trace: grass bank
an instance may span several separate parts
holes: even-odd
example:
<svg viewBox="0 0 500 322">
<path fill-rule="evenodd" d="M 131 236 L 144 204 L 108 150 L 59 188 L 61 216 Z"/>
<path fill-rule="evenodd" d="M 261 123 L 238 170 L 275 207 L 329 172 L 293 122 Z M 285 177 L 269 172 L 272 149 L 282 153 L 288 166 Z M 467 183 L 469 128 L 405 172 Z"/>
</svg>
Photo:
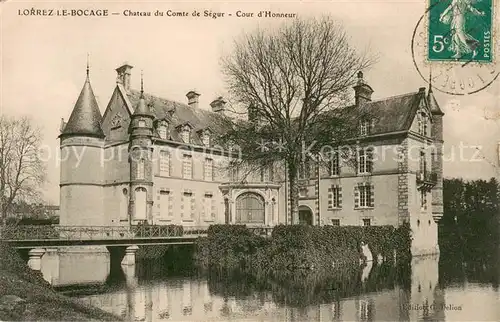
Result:
<svg viewBox="0 0 500 322">
<path fill-rule="evenodd" d="M 69 298 L 56 292 L 43 278 L 40 272 L 32 271 L 20 257 L 18 253 L 6 244 L 0 243 L 0 320 L 6 321 L 19 320 L 53 321 L 57 320 L 72 321 L 114 321 L 121 320 L 121 318 L 103 311 L 97 308 L 80 303 L 78 300 Z"/>
</svg>

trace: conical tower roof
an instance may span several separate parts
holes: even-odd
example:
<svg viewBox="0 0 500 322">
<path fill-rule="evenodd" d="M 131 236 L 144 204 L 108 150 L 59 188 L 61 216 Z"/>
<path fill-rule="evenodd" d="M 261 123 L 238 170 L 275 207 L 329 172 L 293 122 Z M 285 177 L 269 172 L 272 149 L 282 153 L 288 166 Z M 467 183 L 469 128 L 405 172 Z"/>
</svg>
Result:
<svg viewBox="0 0 500 322">
<path fill-rule="evenodd" d="M 140 115 L 154 117 L 153 113 L 151 111 L 145 101 L 144 93 L 143 78 L 141 73 L 141 92 L 139 101 L 134 111 L 133 115 L 135 116 Z"/>
<path fill-rule="evenodd" d="M 429 87 L 429 89 L 427 97 L 427 102 L 428 100 L 430 110 L 433 115 L 444 115 L 443 111 L 440 108 L 438 103 L 434 96 L 432 89 L 432 87 Z"/>
<path fill-rule="evenodd" d="M 87 65 L 87 74 L 85 82 L 80 94 L 69 119 L 60 136 L 70 135 L 83 136 L 89 136 L 93 137 L 104 138 L 105 136 L 101 127 L 102 117 L 94 94 L 89 79 L 89 70 Z"/>
</svg>

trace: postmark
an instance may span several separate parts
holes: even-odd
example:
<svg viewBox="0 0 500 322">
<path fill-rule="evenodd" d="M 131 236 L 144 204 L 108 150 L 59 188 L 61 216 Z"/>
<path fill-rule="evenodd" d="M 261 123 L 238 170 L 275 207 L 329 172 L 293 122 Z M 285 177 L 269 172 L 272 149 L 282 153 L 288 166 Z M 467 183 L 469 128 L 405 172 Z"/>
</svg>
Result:
<svg viewBox="0 0 500 322">
<path fill-rule="evenodd" d="M 495 39 L 495 16 L 493 0 L 429 0 L 429 7 L 418 21 L 413 34 L 411 48 L 414 65 L 422 78 L 433 85 L 433 88 L 445 93 L 455 95 L 466 95 L 476 93 L 488 87 L 498 78 L 500 71 L 495 55 L 498 51 L 498 43 Z"/>
</svg>

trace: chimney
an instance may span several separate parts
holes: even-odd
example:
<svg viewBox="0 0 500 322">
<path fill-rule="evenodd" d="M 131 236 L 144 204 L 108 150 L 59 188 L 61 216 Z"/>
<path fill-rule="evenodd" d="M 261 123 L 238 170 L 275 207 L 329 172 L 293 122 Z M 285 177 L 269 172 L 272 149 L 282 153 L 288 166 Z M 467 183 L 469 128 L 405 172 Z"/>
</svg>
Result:
<svg viewBox="0 0 500 322">
<path fill-rule="evenodd" d="M 131 91 L 130 90 L 131 84 L 131 69 L 134 67 L 125 62 L 124 64 L 116 69 L 117 73 L 117 83 L 122 84 L 127 92 Z"/>
<path fill-rule="evenodd" d="M 363 78 L 363 72 L 359 71 L 357 75 L 358 79 L 357 81 L 357 85 L 353 87 L 355 92 L 355 104 L 358 105 L 371 101 L 371 96 L 373 92 L 373 89 L 367 84 L 365 82 Z"/>
<path fill-rule="evenodd" d="M 224 113 L 226 101 L 220 96 L 221 97 L 219 97 L 210 103 L 211 108 L 212 106 L 212 111 L 218 113 Z"/>
<path fill-rule="evenodd" d="M 190 90 L 186 95 L 186 96 L 188 100 L 188 104 L 189 106 L 194 108 L 198 108 L 200 94 L 193 90 Z"/>
</svg>

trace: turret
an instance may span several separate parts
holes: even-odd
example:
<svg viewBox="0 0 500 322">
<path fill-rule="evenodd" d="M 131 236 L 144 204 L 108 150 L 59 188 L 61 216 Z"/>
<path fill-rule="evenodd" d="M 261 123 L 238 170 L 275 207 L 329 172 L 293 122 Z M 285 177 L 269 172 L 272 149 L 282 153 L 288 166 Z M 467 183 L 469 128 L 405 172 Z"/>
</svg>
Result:
<svg viewBox="0 0 500 322">
<path fill-rule="evenodd" d="M 443 141 L 443 118 L 444 114 L 440 108 L 435 98 L 431 86 L 428 93 L 427 99 L 432 116 L 432 123 L 431 132 L 433 138 L 434 148 L 432 160 L 432 172 L 436 173 L 437 180 L 435 185 L 432 190 L 432 212 L 433 218 L 436 223 L 442 218 L 443 214 Z"/>
<path fill-rule="evenodd" d="M 141 75 L 141 92 L 139 101 L 131 118 L 129 130 L 130 137 L 129 152 L 130 174 L 130 189 L 131 193 L 130 197 L 129 212 L 131 215 L 131 225 L 137 224 L 141 222 L 152 222 L 152 206 L 153 202 L 152 189 L 153 182 L 152 177 L 153 167 L 152 160 L 153 144 L 152 146 L 153 126 L 154 116 L 145 100 L 143 86 L 143 80 Z"/>
<path fill-rule="evenodd" d="M 87 62 L 87 75 L 82 89 L 67 123 L 61 123 L 60 146 L 61 151 L 60 168 L 60 224 L 66 226 L 86 226 L 90 225 L 97 226 L 106 224 L 103 212 L 103 167 L 101 163 L 105 136 L 101 128 L 102 116 L 90 82 L 89 67 Z"/>
</svg>

